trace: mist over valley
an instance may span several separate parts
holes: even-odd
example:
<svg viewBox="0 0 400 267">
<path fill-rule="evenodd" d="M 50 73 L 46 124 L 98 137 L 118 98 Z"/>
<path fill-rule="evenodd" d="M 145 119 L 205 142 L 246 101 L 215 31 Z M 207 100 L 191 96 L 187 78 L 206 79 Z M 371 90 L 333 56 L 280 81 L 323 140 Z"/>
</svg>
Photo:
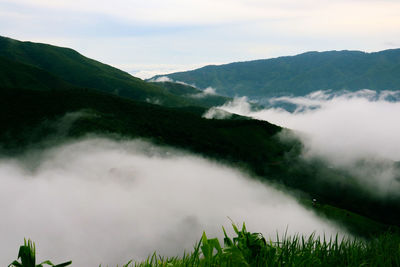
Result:
<svg viewBox="0 0 400 267">
<path fill-rule="evenodd" d="M 382 196 L 393 195 L 399 197 L 400 181 L 400 143 L 398 142 L 400 134 L 400 127 L 397 122 L 400 112 L 399 91 L 388 91 L 378 92 L 370 90 L 363 90 L 354 92 L 317 91 L 302 97 L 285 96 L 265 99 L 261 101 L 267 108 L 253 110 L 251 104 L 246 97 L 238 98 L 219 107 L 213 108 L 206 112 L 203 116 L 211 118 L 216 109 L 271 122 L 294 131 L 281 132 L 281 139 L 299 138 L 304 146 L 302 152 L 302 157 L 306 159 L 318 158 L 329 162 L 330 166 L 348 170 L 356 176 L 364 186 L 368 188 L 372 193 Z"/>
<path fill-rule="evenodd" d="M 275 240 L 276 235 L 299 233 L 307 235 L 313 233 L 329 236 L 347 233 L 337 225 L 316 215 L 314 211 L 304 208 L 291 195 L 259 181 L 234 168 L 168 147 L 160 147 L 144 141 L 115 141 L 110 139 L 91 137 L 40 151 L 29 151 L 17 158 L 4 158 L 0 160 L 1 193 L 1 210 L 5 219 L 1 221 L 0 264 L 6 265 L 13 260 L 15 248 L 27 234 L 40 246 L 40 256 L 62 261 L 67 256 L 73 260 L 76 266 L 118 265 L 131 259 L 142 260 L 155 251 L 166 256 L 176 256 L 191 250 L 205 230 L 209 235 L 222 237 L 221 225 L 230 230 L 230 218 L 239 224 L 245 221 L 250 231 L 258 231 Z"/>
</svg>

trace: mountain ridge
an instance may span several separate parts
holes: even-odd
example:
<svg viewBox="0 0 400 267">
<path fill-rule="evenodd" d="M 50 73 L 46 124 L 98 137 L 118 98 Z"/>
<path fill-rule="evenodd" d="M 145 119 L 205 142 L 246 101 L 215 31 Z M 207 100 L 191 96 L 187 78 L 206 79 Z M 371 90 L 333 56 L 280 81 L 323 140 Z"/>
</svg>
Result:
<svg viewBox="0 0 400 267">
<path fill-rule="evenodd" d="M 311 51 L 293 56 L 284 56 L 275 58 L 236 62 L 220 65 L 210 65 L 194 70 L 163 75 L 157 75 L 151 79 L 156 79 L 161 76 L 165 76 L 173 80 L 193 84 L 200 88 L 213 87 L 220 94 L 232 97 L 236 96 L 265 97 L 288 95 L 302 96 L 317 90 L 343 90 L 356 91 L 361 89 L 384 90 L 400 90 L 400 49 L 390 49 L 376 52 L 366 52 L 354 50 L 336 50 L 320 52 Z"/>
<path fill-rule="evenodd" d="M 63 80 L 64 83 L 75 87 L 93 89 L 135 100 L 145 102 L 157 103 L 169 106 L 213 106 L 205 101 L 199 101 L 193 98 L 174 94 L 162 87 L 154 83 L 148 83 L 123 71 L 111 66 L 87 57 L 70 48 L 54 46 L 49 44 L 37 43 L 27 41 L 23 42 L 6 37 L 0 36 L 0 56 L 3 61 L 7 60 L 13 64 L 19 65 L 18 69 L 25 68 L 25 73 L 19 78 L 27 78 L 28 68 L 31 72 L 40 73 L 38 72 L 47 73 L 55 79 Z M 7 70 L 3 67 L 0 71 L 0 86 L 10 82 L 9 77 L 17 75 L 10 73 L 16 69 Z M 16 87 L 30 89 L 28 81 L 19 81 L 25 83 Z M 18 82 L 14 78 L 14 83 Z M 21 64 L 26 65 L 23 68 Z"/>
</svg>

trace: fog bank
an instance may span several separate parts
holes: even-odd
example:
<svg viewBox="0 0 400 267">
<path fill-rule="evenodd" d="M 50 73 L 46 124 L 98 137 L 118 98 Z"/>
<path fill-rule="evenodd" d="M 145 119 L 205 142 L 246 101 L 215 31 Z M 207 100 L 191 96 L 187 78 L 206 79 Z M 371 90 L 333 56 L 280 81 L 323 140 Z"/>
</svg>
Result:
<svg viewBox="0 0 400 267">
<path fill-rule="evenodd" d="M 384 91 L 379 93 L 371 90 L 363 90 L 356 92 L 350 92 L 332 93 L 328 91 L 318 91 L 303 97 L 281 97 L 262 100 L 269 107 L 257 111 L 251 110 L 248 100 L 244 96 L 217 108 L 225 111 L 264 120 L 294 130 L 294 134 L 301 139 L 305 147 L 303 152 L 305 158 L 318 157 L 329 161 L 333 166 L 348 168 L 364 181 L 375 192 L 378 186 L 378 192 L 399 194 L 400 184 L 400 176 L 399 167 L 391 161 L 400 161 L 400 125 L 399 121 L 400 107 L 400 91 Z M 210 115 L 212 110 L 204 115 Z"/>
<path fill-rule="evenodd" d="M 273 238 L 277 231 L 282 234 L 288 226 L 289 233 L 319 233 L 334 234 L 340 230 L 299 205 L 292 197 L 269 186 L 249 178 L 238 170 L 171 149 L 157 147 L 142 141 L 115 141 L 99 138 L 91 138 L 41 151 L 32 151 L 17 159 L 0 159 L 0 208 L 3 218 L 0 222 L 0 265 L 5 266 L 15 259 L 24 237 L 28 237 L 35 241 L 37 246 L 38 260 L 50 259 L 57 263 L 66 260 L 73 260 L 73 266 L 114 266 L 125 263 L 130 259 L 143 259 L 154 251 L 171 256 L 182 255 L 184 249 L 191 251 L 194 244 L 200 237 L 203 230 L 210 236 L 221 236 L 221 226 L 231 229 L 227 215 L 240 224 L 245 221 L 249 231 L 257 231 Z"/>
</svg>

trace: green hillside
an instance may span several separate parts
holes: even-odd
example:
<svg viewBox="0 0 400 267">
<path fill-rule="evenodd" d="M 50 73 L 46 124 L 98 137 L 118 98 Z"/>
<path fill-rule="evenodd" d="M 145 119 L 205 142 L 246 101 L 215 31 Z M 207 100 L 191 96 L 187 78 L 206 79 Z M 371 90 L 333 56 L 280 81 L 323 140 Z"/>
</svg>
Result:
<svg viewBox="0 0 400 267">
<path fill-rule="evenodd" d="M 0 85 L 8 87 L 17 87 L 29 89 L 36 89 L 40 80 L 46 83 L 42 88 L 48 88 L 49 84 L 60 85 L 60 83 L 72 85 L 76 87 L 94 89 L 124 97 L 136 100 L 156 103 L 168 106 L 186 106 L 190 105 L 209 106 L 213 106 L 203 99 L 189 98 L 177 95 L 154 83 L 148 83 L 144 81 L 118 69 L 86 57 L 71 49 L 54 46 L 46 44 L 27 42 L 23 42 L 0 36 L 0 56 L 1 64 L 5 66 L 0 69 Z M 53 78 L 43 78 L 44 73 L 52 74 Z M 8 68 L 7 64 L 13 65 Z M 27 65 L 23 68 L 21 64 Z M 58 78 L 58 83 L 54 80 Z M 39 75 L 38 79 L 34 78 Z"/>
<path fill-rule="evenodd" d="M 10 57 L 0 56 L 0 155 L 19 155 L 30 148 L 41 148 L 90 134 L 98 134 L 115 138 L 145 138 L 157 144 L 172 146 L 205 156 L 245 170 L 256 177 L 295 191 L 297 196 L 307 206 L 313 206 L 309 199 L 318 198 L 318 205 L 313 207 L 317 212 L 341 222 L 354 232 L 365 235 L 384 229 L 386 225 L 400 225 L 400 198 L 376 198 L 368 193 L 359 182 L 344 171 L 332 169 L 324 162 L 319 160 L 305 161 L 300 157 L 302 147 L 300 141 L 281 142 L 277 135 L 283 129 L 270 123 L 233 115 L 230 120 L 209 120 L 202 118 L 207 106 L 227 99 L 213 95 L 210 99 L 193 97 L 193 94 L 204 93 L 192 87 L 173 83 L 153 84 L 144 82 L 126 74 L 127 84 L 132 80 L 139 84 L 126 87 L 127 92 L 133 91 L 132 95 L 118 95 L 101 86 L 104 76 L 113 81 L 122 79 L 123 72 L 83 57 L 73 50 L 40 44 L 25 43 L 3 38 L 0 50 Z M 158 99 L 163 96 L 169 107 L 147 103 L 147 99 L 153 95 Z M 92 86 L 79 85 L 86 70 L 92 79 Z M 78 72 L 72 67 L 75 63 L 80 66 Z M 92 69 L 96 65 L 100 66 L 97 73 Z M 44 60 L 41 56 L 47 57 L 48 53 L 52 59 Z M 44 62 L 45 67 L 33 63 Z M 142 95 L 134 100 L 134 94 Z M 5 47 L 4 42 L 10 45 Z"/>
<path fill-rule="evenodd" d="M 281 57 L 277 58 L 234 63 L 216 66 L 212 65 L 190 71 L 176 73 L 164 75 L 174 80 L 196 85 L 198 88 L 214 87 L 219 94 L 230 96 L 269 97 L 283 95 L 304 95 L 317 90 L 344 90 L 354 91 L 362 89 L 381 90 L 400 90 L 400 48 L 373 53 L 366 53 L 358 51 L 344 51 L 310 52 L 294 56 Z"/>
<path fill-rule="evenodd" d="M 113 138 L 144 138 L 160 145 L 167 145 L 190 151 L 243 169 L 260 178 L 295 190 L 297 196 L 304 200 L 305 205 L 312 207 L 310 199 L 317 198 L 321 206 L 314 207 L 327 217 L 331 217 L 355 232 L 364 235 L 372 234 L 386 227 L 363 219 L 363 215 L 384 224 L 398 225 L 400 213 L 399 199 L 376 199 L 368 193 L 346 173 L 330 169 L 322 162 L 303 162 L 299 156 L 301 147 L 299 142 L 283 143 L 275 136 L 282 128 L 265 122 L 236 116 L 229 120 L 208 120 L 201 117 L 206 109 L 199 107 L 170 108 L 126 99 L 89 89 L 73 89 L 37 90 L 1 88 L 0 109 L 0 155 L 18 155 L 30 148 L 39 149 L 92 133 Z M 355 216 L 349 215 L 349 211 L 353 211 Z"/>
<path fill-rule="evenodd" d="M 70 84 L 48 72 L 30 65 L 23 64 L 0 56 L 0 83 L 3 88 L 20 88 L 42 90 L 50 90 L 54 88 L 70 88 L 74 87 Z"/>
</svg>

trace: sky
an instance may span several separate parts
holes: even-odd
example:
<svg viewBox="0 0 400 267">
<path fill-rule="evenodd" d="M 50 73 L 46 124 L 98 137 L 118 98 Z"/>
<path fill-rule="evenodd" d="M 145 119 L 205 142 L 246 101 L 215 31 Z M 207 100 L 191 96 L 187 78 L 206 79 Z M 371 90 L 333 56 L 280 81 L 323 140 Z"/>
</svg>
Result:
<svg viewBox="0 0 400 267">
<path fill-rule="evenodd" d="M 57 0 L 0 0 L 0 35 L 22 40 L 41 42 L 72 48 L 87 56 L 122 69 L 141 78 L 149 78 L 154 75 L 197 68 L 209 64 L 217 64 L 297 54 L 308 51 L 345 50 L 360 50 L 369 52 L 400 47 L 400 2 L 396 0 L 230 0 L 149 0 L 145 1 L 129 0 L 83 0 L 79 1 Z"/>
</svg>

